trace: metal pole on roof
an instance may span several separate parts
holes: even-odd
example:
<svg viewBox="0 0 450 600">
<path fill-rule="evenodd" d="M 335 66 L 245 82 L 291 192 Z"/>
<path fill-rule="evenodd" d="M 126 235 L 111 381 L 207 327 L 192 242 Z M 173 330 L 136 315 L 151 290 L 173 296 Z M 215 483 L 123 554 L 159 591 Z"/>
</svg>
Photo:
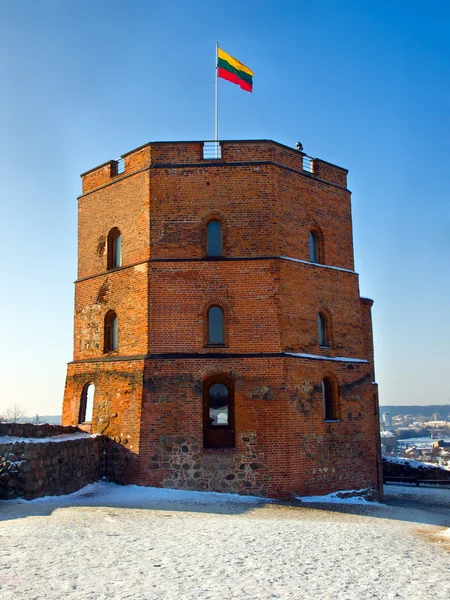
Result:
<svg viewBox="0 0 450 600">
<path fill-rule="evenodd" d="M 215 92 L 215 147 L 215 158 L 218 158 L 219 143 L 218 128 L 218 46 L 218 42 L 216 42 L 216 69 Z"/>
</svg>

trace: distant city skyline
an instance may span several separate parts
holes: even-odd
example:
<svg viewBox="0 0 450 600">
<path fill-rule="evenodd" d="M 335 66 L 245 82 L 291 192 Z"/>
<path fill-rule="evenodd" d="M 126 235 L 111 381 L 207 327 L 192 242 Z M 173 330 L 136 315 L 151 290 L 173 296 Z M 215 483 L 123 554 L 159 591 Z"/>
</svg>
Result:
<svg viewBox="0 0 450 600">
<path fill-rule="evenodd" d="M 76 277 L 77 227 L 77 196 L 81 193 L 79 174 L 152 140 L 205 140 L 214 138 L 215 43 L 254 71 L 252 95 L 221 79 L 220 84 L 220 139 L 271 139 L 294 147 L 299 140 L 307 153 L 349 169 L 349 187 L 352 192 L 355 267 L 360 276 L 360 294 L 374 299 L 373 314 L 376 377 L 381 405 L 449 404 L 450 392 L 444 378 L 449 361 L 450 322 L 448 318 L 450 230 L 448 154 L 450 50 L 448 31 L 450 4 L 437 0 L 430 11 L 415 1 L 368 3 L 325 0 L 318 5 L 286 0 L 280 3 L 229 0 L 227 10 L 205 1 L 163 4 L 136 0 L 126 3 L 110 0 L 67 2 L 25 0 L 3 4 L 0 26 L 0 75 L 4 85 L 0 99 L 0 198 L 3 221 L 1 251 L 3 338 L 0 358 L 3 371 L 0 412 L 17 402 L 30 414 L 60 415 L 67 363 L 72 359 L 73 281 Z"/>
</svg>

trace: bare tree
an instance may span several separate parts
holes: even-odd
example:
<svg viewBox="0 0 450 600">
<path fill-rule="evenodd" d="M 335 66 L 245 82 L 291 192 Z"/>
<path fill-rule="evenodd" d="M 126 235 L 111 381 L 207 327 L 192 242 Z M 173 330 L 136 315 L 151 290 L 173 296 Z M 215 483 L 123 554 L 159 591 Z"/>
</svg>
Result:
<svg viewBox="0 0 450 600">
<path fill-rule="evenodd" d="M 14 404 L 4 410 L 3 419 L 5 422 L 14 423 L 23 422 L 26 417 L 26 411 L 22 406 L 18 404 Z"/>
</svg>

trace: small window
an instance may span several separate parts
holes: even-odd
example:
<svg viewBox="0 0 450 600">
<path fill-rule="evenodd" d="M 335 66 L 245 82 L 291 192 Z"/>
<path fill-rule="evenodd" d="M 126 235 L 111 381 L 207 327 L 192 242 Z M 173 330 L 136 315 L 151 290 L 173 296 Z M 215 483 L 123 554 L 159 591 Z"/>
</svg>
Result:
<svg viewBox="0 0 450 600">
<path fill-rule="evenodd" d="M 213 220 L 208 222 L 207 229 L 207 256 L 211 257 L 216 256 L 223 256 L 222 247 L 222 226 L 217 220 Z"/>
<path fill-rule="evenodd" d="M 105 353 L 113 351 L 118 348 L 118 317 L 114 311 L 110 310 L 105 316 L 104 329 L 104 351 Z"/>
<path fill-rule="evenodd" d="M 329 345 L 328 325 L 326 316 L 322 313 L 317 314 L 318 326 L 318 335 L 319 345 L 324 347 L 328 347 Z"/>
<path fill-rule="evenodd" d="M 107 252 L 108 252 L 107 263 L 107 268 L 108 270 L 120 267 L 122 264 L 122 237 L 120 232 L 118 228 L 114 228 L 110 230 L 108 235 Z"/>
<path fill-rule="evenodd" d="M 320 263 L 319 248 L 319 241 L 317 233 L 310 231 L 309 235 L 310 257 L 310 261 L 316 263 Z"/>
<path fill-rule="evenodd" d="M 222 308 L 218 306 L 213 306 L 209 308 L 207 315 L 208 325 L 208 334 L 207 338 L 208 344 L 224 344 L 224 314 Z"/>
<path fill-rule="evenodd" d="M 204 447 L 210 448 L 229 447 L 235 447 L 234 410 L 234 383 L 230 378 L 224 375 L 216 375 L 205 380 L 203 387 L 203 410 L 204 432 Z"/>
<path fill-rule="evenodd" d="M 83 388 L 81 397 L 79 419 L 79 423 L 90 423 L 92 420 L 93 410 L 94 394 L 95 388 L 92 383 L 87 383 Z"/>
<path fill-rule="evenodd" d="M 338 411 L 337 387 L 334 381 L 330 377 L 325 377 L 322 382 L 322 388 L 324 411 L 324 416 L 325 420 L 339 420 Z"/>
</svg>

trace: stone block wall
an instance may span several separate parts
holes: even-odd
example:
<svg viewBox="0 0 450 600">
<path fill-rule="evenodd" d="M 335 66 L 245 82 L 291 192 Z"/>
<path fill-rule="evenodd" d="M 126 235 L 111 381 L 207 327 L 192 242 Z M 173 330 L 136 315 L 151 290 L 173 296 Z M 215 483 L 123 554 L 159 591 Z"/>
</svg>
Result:
<svg viewBox="0 0 450 600">
<path fill-rule="evenodd" d="M 21 437 L 0 438 L 0 500 L 22 497 L 28 500 L 43 496 L 69 494 L 88 484 L 97 481 L 102 477 L 104 468 L 103 463 L 104 459 L 103 452 L 104 440 L 103 436 L 65 438 L 61 440 L 55 437 L 62 434 L 73 433 L 78 429 L 72 427 L 19 425 L 9 428 L 1 424 L 0 433 L 6 435 L 4 430 L 26 431 L 28 439 Z M 48 430 L 47 436 L 43 437 L 42 432 Z M 33 433 L 37 434 L 34 440 L 30 439 Z"/>
<path fill-rule="evenodd" d="M 450 483 L 450 472 L 438 466 L 432 466 L 425 464 L 421 464 L 417 461 L 413 460 L 410 461 L 406 460 L 397 462 L 391 459 L 383 457 L 382 461 L 383 475 L 386 478 L 393 477 L 397 478 L 404 477 L 432 480 L 446 480 Z"/>
</svg>

